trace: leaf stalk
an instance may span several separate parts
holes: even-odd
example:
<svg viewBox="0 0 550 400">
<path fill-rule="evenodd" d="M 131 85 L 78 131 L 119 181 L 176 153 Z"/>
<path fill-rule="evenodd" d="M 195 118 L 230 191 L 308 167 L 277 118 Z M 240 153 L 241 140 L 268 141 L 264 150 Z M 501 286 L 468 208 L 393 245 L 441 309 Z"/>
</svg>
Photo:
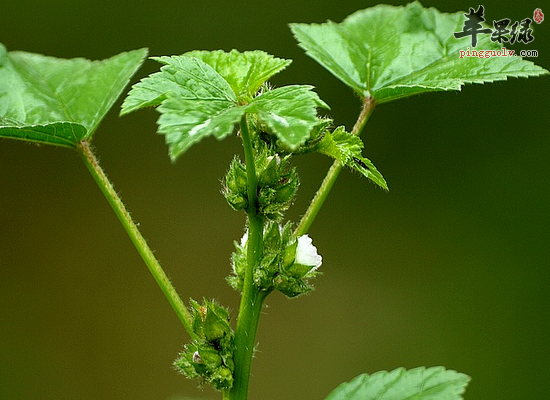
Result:
<svg viewBox="0 0 550 400">
<path fill-rule="evenodd" d="M 307 233 L 312 224 L 329 194 L 336 181 L 343 166 L 341 162 L 337 160 L 335 160 L 326 175 L 320 187 L 317 191 L 308 208 L 295 231 L 295 236 L 298 237 Z M 356 136 L 359 136 L 363 130 L 376 105 L 375 101 L 371 97 L 363 98 L 363 106 L 360 114 L 353 128 L 351 133 Z"/>
<path fill-rule="evenodd" d="M 77 149 L 81 158 L 118 218 L 135 247 L 170 304 L 184 327 L 193 340 L 196 336 L 192 329 L 192 318 L 188 310 L 185 306 L 180 297 L 140 232 L 137 226 L 100 165 L 88 142 L 82 140 Z"/>
</svg>

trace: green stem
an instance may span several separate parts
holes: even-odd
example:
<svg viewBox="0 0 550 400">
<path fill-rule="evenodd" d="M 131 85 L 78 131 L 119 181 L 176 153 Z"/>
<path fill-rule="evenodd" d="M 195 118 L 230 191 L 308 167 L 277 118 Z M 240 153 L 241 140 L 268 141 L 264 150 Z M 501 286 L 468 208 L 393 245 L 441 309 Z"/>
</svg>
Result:
<svg viewBox="0 0 550 400">
<path fill-rule="evenodd" d="M 335 160 L 324 179 L 320 187 L 316 193 L 306 212 L 302 218 L 295 232 L 295 236 L 300 236 L 306 234 L 320 210 L 332 188 L 337 179 L 339 174 L 343 167 L 342 162 Z M 351 132 L 354 135 L 359 136 L 373 111 L 376 105 L 373 99 L 369 97 L 363 99 L 363 106 L 360 114 Z"/>
<path fill-rule="evenodd" d="M 162 291 L 186 330 L 193 339 L 195 338 L 191 325 L 192 318 L 188 310 L 183 303 L 181 299 L 149 247 L 114 188 L 99 164 L 97 159 L 86 141 L 82 141 L 78 149 L 80 156 L 120 221 L 137 250 Z"/>
<path fill-rule="evenodd" d="M 248 395 L 248 391 L 252 360 L 255 348 L 258 324 L 264 300 L 269 293 L 267 292 L 260 292 L 255 287 L 247 297 L 244 292 L 240 303 L 245 305 L 244 309 L 241 305 L 239 312 L 239 317 L 235 334 L 235 350 L 234 354 L 235 370 L 234 382 L 233 386 L 230 390 L 228 399 L 235 400 L 246 400 Z"/>
<path fill-rule="evenodd" d="M 234 354 L 235 370 L 234 384 L 229 393 L 229 400 L 245 400 L 248 395 L 248 387 L 258 325 L 262 304 L 269 292 L 259 291 L 253 281 L 254 268 L 261 262 L 263 243 L 263 220 L 258 213 L 257 204 L 257 192 L 258 188 L 252 144 L 245 115 L 241 121 L 240 127 L 243 143 L 247 173 L 248 215 L 247 264 L 245 272 L 244 282 L 235 336 L 235 350 Z"/>
<path fill-rule="evenodd" d="M 337 159 L 333 163 L 311 202 L 306 212 L 302 218 L 295 232 L 295 236 L 298 237 L 307 233 L 309 229 L 324 203 L 333 186 L 337 179 L 342 168 L 342 164 Z"/>
</svg>

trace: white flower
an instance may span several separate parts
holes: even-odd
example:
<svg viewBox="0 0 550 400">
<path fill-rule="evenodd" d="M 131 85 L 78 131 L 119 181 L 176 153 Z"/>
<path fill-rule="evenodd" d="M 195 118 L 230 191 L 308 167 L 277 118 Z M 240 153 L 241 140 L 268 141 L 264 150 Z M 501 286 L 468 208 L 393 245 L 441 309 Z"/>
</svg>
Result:
<svg viewBox="0 0 550 400">
<path fill-rule="evenodd" d="M 299 237 L 297 240 L 296 254 L 294 262 L 297 264 L 313 267 L 311 270 L 315 270 L 321 266 L 322 262 L 322 257 L 317 252 L 317 248 L 312 244 L 312 240 L 307 234 Z M 248 229 L 241 238 L 240 245 L 244 249 L 248 240 Z M 280 225 L 281 234 L 283 229 Z"/>
<path fill-rule="evenodd" d="M 306 234 L 298 238 L 298 245 L 297 245 L 295 262 L 299 264 L 304 265 L 313 266 L 312 271 L 320 267 L 322 263 L 322 257 L 317 253 L 317 249 L 312 243 L 312 239 Z"/>
</svg>

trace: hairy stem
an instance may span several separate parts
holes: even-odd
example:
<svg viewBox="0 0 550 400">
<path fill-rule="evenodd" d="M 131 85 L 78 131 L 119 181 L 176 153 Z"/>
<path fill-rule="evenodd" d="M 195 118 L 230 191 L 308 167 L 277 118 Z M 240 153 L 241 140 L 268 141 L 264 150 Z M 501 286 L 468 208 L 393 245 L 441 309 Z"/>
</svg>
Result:
<svg viewBox="0 0 550 400">
<path fill-rule="evenodd" d="M 257 211 L 257 190 L 258 186 L 255 169 L 253 149 L 245 115 L 241 121 L 240 126 L 244 150 L 247 175 L 248 210 L 247 208 L 248 222 L 247 263 L 245 273 L 244 282 L 235 336 L 235 350 L 234 354 L 235 370 L 235 377 L 234 384 L 229 393 L 229 400 L 243 400 L 247 398 L 252 359 L 255 345 L 255 341 L 262 304 L 268 292 L 259 291 L 253 281 L 253 274 L 255 267 L 261 262 L 263 243 L 263 220 Z"/>
<path fill-rule="evenodd" d="M 181 299 L 149 247 L 114 188 L 99 164 L 87 141 L 82 141 L 78 149 L 79 153 L 86 166 L 114 211 L 143 260 L 186 330 L 193 339 L 195 338 L 191 325 L 192 318 L 188 310 L 183 303 Z"/>
<path fill-rule="evenodd" d="M 295 232 L 295 236 L 300 236 L 306 234 L 320 210 L 338 177 L 339 174 L 343 167 L 342 162 L 335 160 L 324 179 L 320 187 L 316 193 L 306 212 L 302 218 Z M 373 111 L 375 107 L 375 103 L 373 99 L 369 97 L 363 99 L 363 106 L 360 114 L 351 132 L 354 135 L 359 136 Z"/>
</svg>

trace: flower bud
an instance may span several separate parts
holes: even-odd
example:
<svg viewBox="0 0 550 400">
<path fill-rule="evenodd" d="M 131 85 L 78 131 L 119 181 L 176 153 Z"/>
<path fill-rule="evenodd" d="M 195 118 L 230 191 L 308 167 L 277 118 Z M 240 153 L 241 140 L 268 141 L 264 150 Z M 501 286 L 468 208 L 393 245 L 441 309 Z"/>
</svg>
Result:
<svg viewBox="0 0 550 400">
<path fill-rule="evenodd" d="M 291 205 L 296 195 L 299 183 L 296 175 L 296 178 L 288 181 L 286 184 L 280 184 L 276 190 L 275 198 L 274 199 L 277 203 L 284 204 L 288 204 L 287 209 Z"/>
<path fill-rule="evenodd" d="M 258 175 L 260 185 L 265 186 L 272 185 L 276 184 L 279 179 L 279 167 L 281 159 L 276 153 L 275 155 L 266 157 L 264 165 L 259 168 L 262 168 Z"/>
<path fill-rule="evenodd" d="M 291 244 L 287 245 L 285 249 L 284 248 L 283 261 L 283 268 L 286 270 L 291 266 L 293 265 L 295 261 L 298 242 L 297 240 L 294 240 Z"/>
<path fill-rule="evenodd" d="M 228 389 L 233 386 L 233 375 L 232 371 L 228 368 L 223 366 L 218 367 L 212 375 L 211 382 L 214 387 L 219 390 Z"/>
<path fill-rule="evenodd" d="M 222 192 L 230 206 L 236 211 L 248 208 L 247 184 L 246 167 L 235 157 L 232 161 L 226 175 Z"/>
<path fill-rule="evenodd" d="M 229 314 L 227 310 L 213 301 L 205 300 L 204 301 L 204 305 L 200 305 L 197 301 L 191 300 L 191 304 L 193 313 L 193 319 L 192 324 L 193 330 L 198 336 L 203 338 L 208 342 L 214 342 L 219 340 L 226 335 L 232 334 L 232 330 L 229 324 Z"/>
<path fill-rule="evenodd" d="M 204 321 L 205 329 L 204 327 L 205 337 L 208 342 L 213 342 L 218 341 L 226 335 L 231 333 L 232 330 L 229 324 L 229 318 L 228 311 L 224 308 L 213 302 L 208 302 L 206 299 L 207 309 L 206 316 Z"/>
<path fill-rule="evenodd" d="M 229 171 L 228 171 L 226 180 L 228 188 L 231 190 L 239 192 L 246 192 L 247 188 L 247 181 L 246 168 L 244 164 L 236 157 L 234 157 L 230 165 Z"/>
</svg>

